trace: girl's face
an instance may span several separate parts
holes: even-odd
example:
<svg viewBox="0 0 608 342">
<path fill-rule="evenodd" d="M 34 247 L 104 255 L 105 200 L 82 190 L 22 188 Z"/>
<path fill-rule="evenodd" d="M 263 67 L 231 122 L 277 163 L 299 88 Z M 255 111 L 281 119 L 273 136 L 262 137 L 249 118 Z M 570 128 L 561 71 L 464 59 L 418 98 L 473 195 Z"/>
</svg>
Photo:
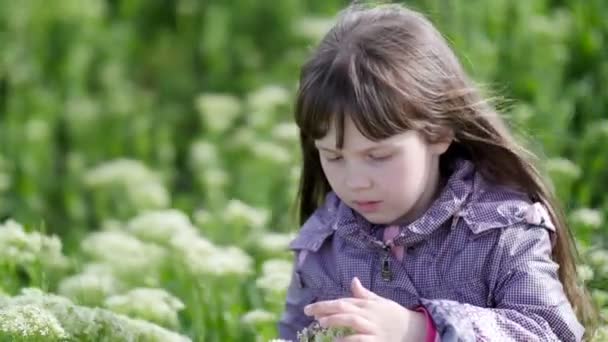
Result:
<svg viewBox="0 0 608 342">
<path fill-rule="evenodd" d="M 439 156 L 446 151 L 452 140 L 429 144 L 418 131 L 409 131 L 375 142 L 368 139 L 361 134 L 352 121 L 347 116 L 344 128 L 344 147 L 336 151 L 336 129 L 332 127 L 326 136 L 315 141 L 320 157 L 322 167 L 332 189 L 342 201 L 373 224 L 409 223 L 424 213 L 433 201 L 438 189 L 439 177 Z"/>
</svg>

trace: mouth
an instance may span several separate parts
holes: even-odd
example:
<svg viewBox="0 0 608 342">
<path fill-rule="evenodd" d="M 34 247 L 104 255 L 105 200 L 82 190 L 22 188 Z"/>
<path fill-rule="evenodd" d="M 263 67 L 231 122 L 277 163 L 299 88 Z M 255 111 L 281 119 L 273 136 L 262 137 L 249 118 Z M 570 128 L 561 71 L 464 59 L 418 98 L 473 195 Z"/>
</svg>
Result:
<svg viewBox="0 0 608 342">
<path fill-rule="evenodd" d="M 379 206 L 382 201 L 356 201 L 352 202 L 354 203 L 357 209 L 361 212 L 370 213 L 378 210 Z"/>
</svg>

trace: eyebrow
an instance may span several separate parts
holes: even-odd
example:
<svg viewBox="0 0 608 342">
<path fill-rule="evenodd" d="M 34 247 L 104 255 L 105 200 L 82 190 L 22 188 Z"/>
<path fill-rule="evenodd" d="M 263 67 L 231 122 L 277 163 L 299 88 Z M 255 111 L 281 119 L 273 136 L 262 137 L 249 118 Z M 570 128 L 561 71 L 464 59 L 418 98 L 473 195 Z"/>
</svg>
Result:
<svg viewBox="0 0 608 342">
<path fill-rule="evenodd" d="M 364 153 L 391 147 L 393 145 L 380 145 L 378 146 L 374 146 L 360 150 L 361 151 L 356 151 L 356 153 Z M 328 152 L 337 153 L 341 151 L 339 150 L 333 150 L 333 149 L 322 146 L 319 145 L 315 143 L 315 147 L 320 150 L 323 150 Z"/>
</svg>

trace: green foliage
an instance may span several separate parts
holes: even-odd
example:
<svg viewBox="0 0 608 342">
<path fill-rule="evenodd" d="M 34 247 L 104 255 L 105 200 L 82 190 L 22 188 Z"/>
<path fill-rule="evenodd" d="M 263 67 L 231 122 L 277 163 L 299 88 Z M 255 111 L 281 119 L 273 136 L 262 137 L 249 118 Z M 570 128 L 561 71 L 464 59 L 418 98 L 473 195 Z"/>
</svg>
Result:
<svg viewBox="0 0 608 342">
<path fill-rule="evenodd" d="M 6 233 L 0 236 L 0 253 L 0 292 L 18 298 L 19 288 L 38 287 L 61 294 L 81 305 L 104 306 L 145 319 L 149 317 L 182 334 L 201 341 L 268 340 L 274 335 L 267 317 L 279 317 L 281 288 L 286 277 L 268 271 L 271 259 L 290 260 L 283 247 L 297 227 L 292 208 L 299 175 L 298 132 L 292 121 L 292 103 L 300 65 L 332 22 L 332 16 L 348 2 L 337 0 L 227 1 L 61 0 L 0 0 L 0 229 Z M 492 96 L 509 99 L 500 107 L 523 139 L 537 142 L 531 147 L 546 160 L 545 167 L 564 206 L 582 255 L 581 279 L 589 286 L 600 309 L 608 313 L 608 254 L 606 250 L 608 167 L 608 99 L 604 85 L 608 83 L 608 3 L 603 0 L 450 0 L 419 0 L 406 3 L 428 15 L 449 40 L 473 78 Z M 50 327 L 61 340 L 71 329 L 52 309 L 29 302 L 8 308 L 0 295 L 0 314 L 4 317 L 37 317 L 41 328 Z M 160 316 L 143 306 L 127 306 L 124 301 L 138 288 L 160 288 L 172 304 Z M 144 326 L 122 318 L 102 328 L 111 337 L 126 324 Z M 104 322 L 115 320 L 105 308 L 86 312 Z M 248 312 L 267 321 L 241 325 L 241 317 Z M 0 338 L 19 339 L 8 332 L 0 330 Z"/>
</svg>

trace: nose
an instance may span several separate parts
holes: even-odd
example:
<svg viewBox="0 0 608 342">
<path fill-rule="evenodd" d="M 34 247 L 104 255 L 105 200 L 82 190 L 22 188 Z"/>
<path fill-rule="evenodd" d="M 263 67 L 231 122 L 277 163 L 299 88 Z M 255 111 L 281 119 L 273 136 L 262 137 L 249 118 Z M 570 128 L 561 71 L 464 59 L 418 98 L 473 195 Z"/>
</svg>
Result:
<svg viewBox="0 0 608 342">
<path fill-rule="evenodd" d="M 372 182 L 370 178 L 366 176 L 363 172 L 354 168 L 349 169 L 351 170 L 346 170 L 345 180 L 345 184 L 348 189 L 353 191 L 365 189 L 372 187 Z"/>
</svg>

